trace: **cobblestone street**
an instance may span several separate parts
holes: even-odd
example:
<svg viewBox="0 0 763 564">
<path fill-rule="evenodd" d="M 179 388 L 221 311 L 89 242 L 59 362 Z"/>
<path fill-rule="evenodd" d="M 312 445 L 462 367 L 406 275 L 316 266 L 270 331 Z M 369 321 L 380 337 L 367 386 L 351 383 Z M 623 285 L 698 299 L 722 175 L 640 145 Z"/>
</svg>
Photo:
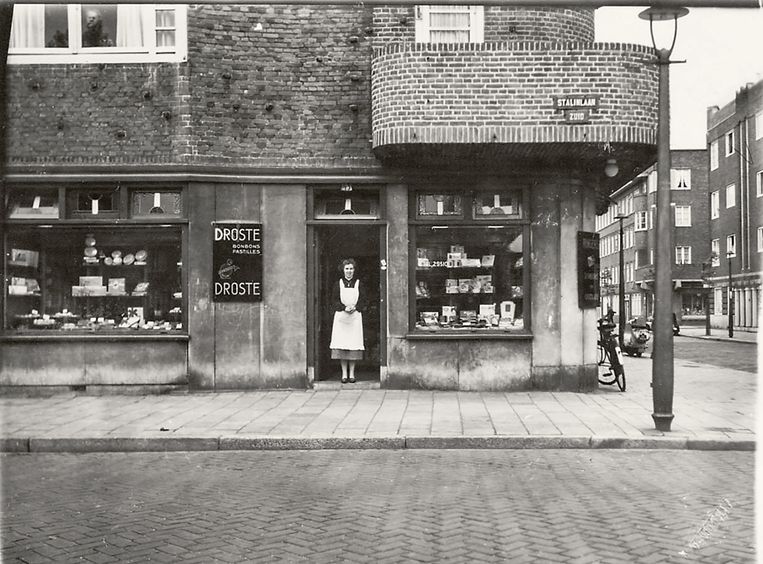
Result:
<svg viewBox="0 0 763 564">
<path fill-rule="evenodd" d="M 328 450 L 166 453 L 3 454 L 2 562 L 377 562 L 580 562 L 754 562 L 753 491 L 754 453 L 646 450 L 387 450 L 333 451 Z"/>
</svg>

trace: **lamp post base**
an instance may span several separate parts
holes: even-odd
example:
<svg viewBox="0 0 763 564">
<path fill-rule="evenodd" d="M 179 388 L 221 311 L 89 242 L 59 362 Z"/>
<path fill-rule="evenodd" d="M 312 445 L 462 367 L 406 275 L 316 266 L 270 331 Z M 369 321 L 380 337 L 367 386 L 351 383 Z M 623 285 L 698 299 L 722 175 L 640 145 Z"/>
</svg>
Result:
<svg viewBox="0 0 763 564">
<path fill-rule="evenodd" d="M 657 431 L 671 432 L 671 424 L 674 417 L 672 413 L 663 414 L 653 413 L 652 415 L 655 425 Z"/>
</svg>

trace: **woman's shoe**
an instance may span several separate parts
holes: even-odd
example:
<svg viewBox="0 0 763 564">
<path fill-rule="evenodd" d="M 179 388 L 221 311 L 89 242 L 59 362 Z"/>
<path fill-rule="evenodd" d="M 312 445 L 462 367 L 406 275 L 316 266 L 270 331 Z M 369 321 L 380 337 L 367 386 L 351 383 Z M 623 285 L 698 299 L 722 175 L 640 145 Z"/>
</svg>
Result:
<svg viewBox="0 0 763 564">
<path fill-rule="evenodd" d="M 352 377 L 350 378 L 349 379 L 349 383 L 355 383 L 356 381 L 357 380 L 353 377 Z"/>
<path fill-rule="evenodd" d="M 343 383 L 343 384 L 348 382 L 348 379 L 343 377 L 342 379 L 341 377 L 341 383 Z"/>
</svg>

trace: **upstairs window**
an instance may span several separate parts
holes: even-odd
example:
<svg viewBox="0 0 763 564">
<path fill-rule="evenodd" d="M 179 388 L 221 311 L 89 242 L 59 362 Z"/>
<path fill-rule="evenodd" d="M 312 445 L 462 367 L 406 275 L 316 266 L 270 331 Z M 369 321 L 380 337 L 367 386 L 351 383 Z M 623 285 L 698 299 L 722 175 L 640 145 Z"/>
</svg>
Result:
<svg viewBox="0 0 763 564">
<path fill-rule="evenodd" d="M 676 190 L 691 190 L 691 169 L 671 169 L 671 189 Z"/>
<path fill-rule="evenodd" d="M 648 223 L 647 222 L 647 211 L 638 211 L 636 214 L 635 227 L 635 231 L 643 231 L 647 230 Z"/>
<path fill-rule="evenodd" d="M 710 148 L 710 170 L 716 170 L 719 166 L 719 143 L 717 139 L 711 143 Z"/>
<path fill-rule="evenodd" d="M 691 227 L 691 206 L 687 205 L 675 205 L 675 227 Z"/>
<path fill-rule="evenodd" d="M 736 257 L 736 239 L 735 234 L 726 236 L 726 247 L 727 257 Z"/>
<path fill-rule="evenodd" d="M 416 16 L 416 41 L 420 43 L 446 44 L 461 43 L 482 43 L 484 38 L 484 10 L 482 6 L 455 5 L 432 5 L 430 6 L 416 6 L 415 10 Z"/>
<path fill-rule="evenodd" d="M 718 219 L 720 212 L 720 202 L 719 191 L 715 190 L 710 195 L 711 219 Z"/>
<path fill-rule="evenodd" d="M 732 131 L 727 132 L 725 136 L 726 141 L 725 146 L 726 151 L 725 152 L 725 156 L 729 156 L 733 155 L 735 148 L 735 139 L 734 130 L 730 130 Z"/>
<path fill-rule="evenodd" d="M 675 249 L 676 261 L 675 259 L 676 264 L 691 264 L 691 246 L 676 246 Z"/>
<path fill-rule="evenodd" d="M 711 267 L 718 267 L 720 264 L 720 240 L 716 238 L 711 241 Z"/>
<path fill-rule="evenodd" d="M 72 4 L 68 5 L 46 4 L 18 4 L 14 10 L 8 62 L 20 64 L 59 63 L 124 62 L 182 61 L 186 56 L 186 7 L 140 4 Z"/>
<path fill-rule="evenodd" d="M 763 138 L 763 111 L 756 113 L 755 120 L 755 139 L 757 140 Z"/>
<path fill-rule="evenodd" d="M 726 208 L 730 208 L 736 206 L 735 195 L 735 184 L 731 184 L 726 187 Z"/>
</svg>

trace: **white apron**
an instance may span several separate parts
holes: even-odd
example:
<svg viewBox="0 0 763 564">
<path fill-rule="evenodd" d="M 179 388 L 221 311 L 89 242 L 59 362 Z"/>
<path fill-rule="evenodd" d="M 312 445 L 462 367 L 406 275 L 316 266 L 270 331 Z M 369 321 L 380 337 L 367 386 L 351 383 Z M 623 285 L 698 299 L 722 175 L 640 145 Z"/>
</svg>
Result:
<svg viewBox="0 0 763 564">
<path fill-rule="evenodd" d="M 334 315 L 332 331 L 332 336 L 329 349 L 357 350 L 364 350 L 364 344 L 362 319 L 362 315 L 358 310 L 351 313 L 344 311 L 337 311 Z M 340 300 L 345 307 L 357 305 L 359 294 L 358 286 L 360 281 L 356 279 L 354 285 L 348 288 L 344 286 L 343 280 L 339 280 L 340 290 Z"/>
</svg>

